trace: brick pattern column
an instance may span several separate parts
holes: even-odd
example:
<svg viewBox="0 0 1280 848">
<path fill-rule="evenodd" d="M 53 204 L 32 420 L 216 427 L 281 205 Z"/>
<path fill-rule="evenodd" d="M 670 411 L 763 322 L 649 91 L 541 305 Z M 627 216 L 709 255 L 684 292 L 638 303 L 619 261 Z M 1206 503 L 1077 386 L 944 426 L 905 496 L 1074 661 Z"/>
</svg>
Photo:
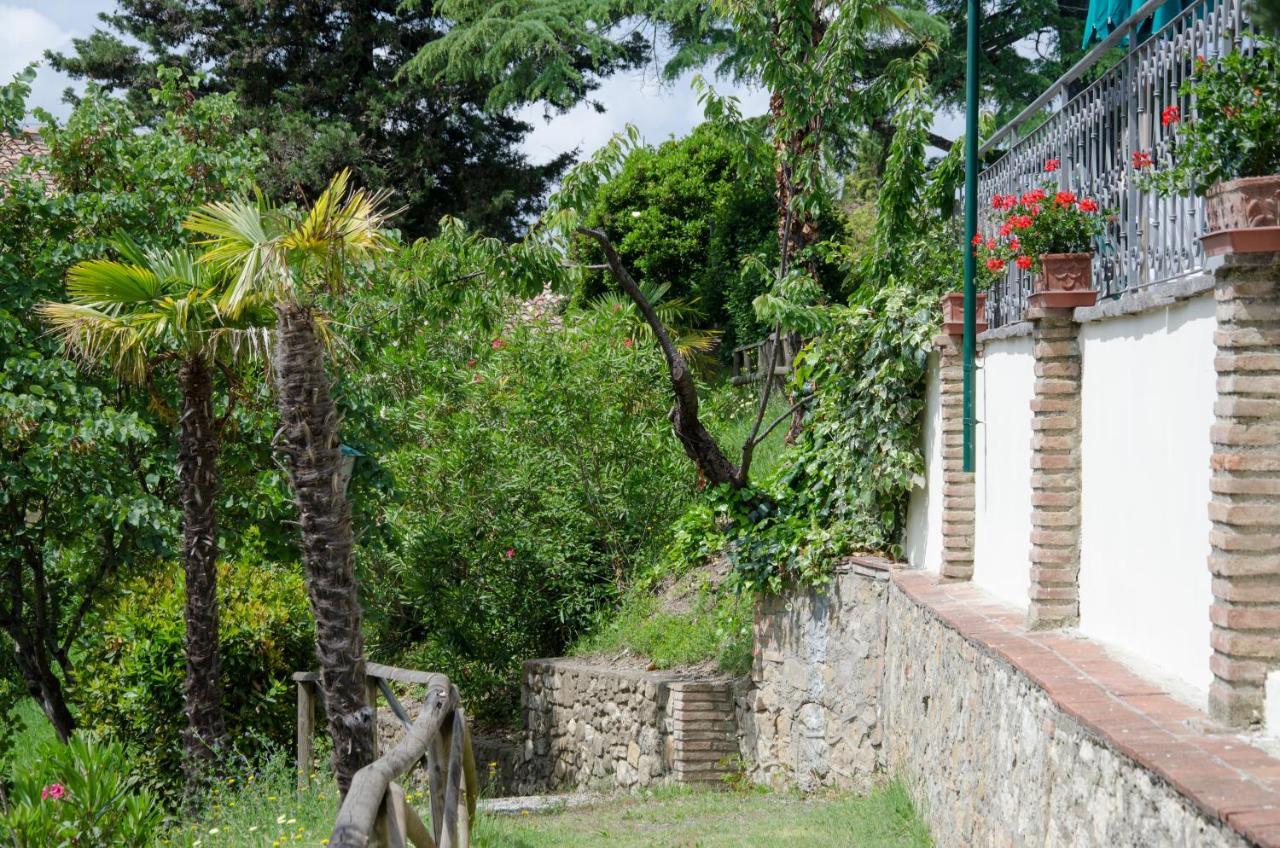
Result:
<svg viewBox="0 0 1280 848">
<path fill-rule="evenodd" d="M 933 340 L 940 357 L 940 394 L 943 471 L 942 553 L 941 578 L 948 580 L 968 580 L 972 578 L 975 516 L 975 473 L 963 471 L 963 362 L 961 337 L 940 334 Z"/>
<path fill-rule="evenodd" d="M 1212 633 L 1210 712 L 1214 717 L 1237 727 L 1262 723 L 1267 672 L 1280 667 L 1280 262 L 1276 253 L 1228 257 L 1216 274 L 1217 321 L 1215 366 L 1218 374 L 1214 424 L 1212 428 L 1210 570 L 1213 576 Z"/>
<path fill-rule="evenodd" d="M 733 683 L 726 682 L 676 682 L 671 684 L 669 705 L 672 737 L 672 769 L 677 780 L 682 783 L 719 782 L 732 775 L 740 766 L 736 713 L 733 697 Z"/>
<path fill-rule="evenodd" d="M 1072 626 L 1079 623 L 1080 504 L 1081 364 L 1077 325 L 1072 319 L 1072 309 L 1031 308 L 1026 315 L 1033 324 L 1035 383 L 1032 411 L 1032 501 L 1028 625 L 1032 630 Z"/>
</svg>

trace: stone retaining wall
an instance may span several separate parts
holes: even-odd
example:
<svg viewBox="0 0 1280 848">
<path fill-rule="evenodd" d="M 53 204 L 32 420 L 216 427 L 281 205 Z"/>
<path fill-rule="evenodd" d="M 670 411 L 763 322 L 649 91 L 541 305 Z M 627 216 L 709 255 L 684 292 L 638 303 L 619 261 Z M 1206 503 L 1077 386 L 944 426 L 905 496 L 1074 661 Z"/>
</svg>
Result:
<svg viewBox="0 0 1280 848">
<path fill-rule="evenodd" d="M 826 784 L 865 789 L 881 767 L 881 731 L 878 708 L 886 624 L 887 563 L 867 560 L 845 562 L 839 567 L 828 592 L 776 595 L 763 599 L 756 615 L 753 688 L 747 693 L 741 718 L 743 751 L 753 780 L 776 787 L 795 785 L 808 792 Z"/>
<path fill-rule="evenodd" d="M 663 782 L 719 781 L 739 768 L 733 681 L 725 678 L 695 678 L 685 674 L 610 669 L 576 659 L 536 659 L 525 663 L 522 692 L 524 723 L 523 749 L 516 770 L 513 790 L 525 794 L 572 789 L 631 790 Z"/>
</svg>

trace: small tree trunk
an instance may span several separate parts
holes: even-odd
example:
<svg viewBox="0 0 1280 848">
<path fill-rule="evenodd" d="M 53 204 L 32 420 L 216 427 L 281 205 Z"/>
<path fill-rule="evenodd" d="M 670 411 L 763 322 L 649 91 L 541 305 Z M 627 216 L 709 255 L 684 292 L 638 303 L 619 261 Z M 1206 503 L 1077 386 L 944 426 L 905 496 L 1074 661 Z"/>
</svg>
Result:
<svg viewBox="0 0 1280 848">
<path fill-rule="evenodd" d="M 179 441 L 179 476 L 183 514 L 183 559 L 186 594 L 186 675 L 184 692 L 187 727 L 183 736 L 188 789 L 194 794 L 211 772 L 218 752 L 224 744 L 226 731 L 221 699 L 222 692 L 219 647 L 219 618 L 217 588 L 218 548 L 214 502 L 217 487 L 216 464 L 216 442 L 212 404 L 212 375 L 207 363 L 197 355 L 186 360 L 178 371 L 182 394 Z"/>
<path fill-rule="evenodd" d="M 40 640 L 18 628 L 14 627 L 5 629 L 15 644 L 14 658 L 29 695 L 35 699 L 52 725 L 58 738 L 64 743 L 68 742 L 75 728 L 75 722 L 68 707 L 61 681 L 53 670 L 49 655 Z"/>
<path fill-rule="evenodd" d="M 365 700 L 365 667 L 361 631 L 362 610 L 359 605 L 352 559 L 353 539 L 349 504 L 340 474 L 341 464 L 338 414 L 332 399 L 323 356 L 310 308 L 287 301 L 276 306 L 276 360 L 277 400 L 281 421 L 278 439 L 285 458 L 300 517 L 302 552 L 311 606 L 316 623 L 316 643 L 327 722 L 334 743 L 333 766 L 341 794 L 345 795 L 354 773 L 374 760 L 373 714 Z"/>
</svg>

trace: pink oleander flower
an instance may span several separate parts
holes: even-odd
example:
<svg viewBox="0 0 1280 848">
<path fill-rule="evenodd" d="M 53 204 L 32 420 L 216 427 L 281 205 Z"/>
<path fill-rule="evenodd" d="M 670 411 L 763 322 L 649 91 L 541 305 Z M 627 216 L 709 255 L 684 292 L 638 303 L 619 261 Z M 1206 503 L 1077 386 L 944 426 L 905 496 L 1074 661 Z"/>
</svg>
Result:
<svg viewBox="0 0 1280 848">
<path fill-rule="evenodd" d="M 505 554 L 508 559 L 514 558 L 516 552 L 514 548 L 508 548 Z"/>
<path fill-rule="evenodd" d="M 626 338 L 623 343 L 626 348 L 631 349 L 634 345 L 634 341 L 630 338 Z"/>
<path fill-rule="evenodd" d="M 63 784 L 55 782 L 43 788 L 41 794 L 42 801 L 50 799 L 59 800 L 63 799 L 67 793 L 66 787 Z"/>
</svg>

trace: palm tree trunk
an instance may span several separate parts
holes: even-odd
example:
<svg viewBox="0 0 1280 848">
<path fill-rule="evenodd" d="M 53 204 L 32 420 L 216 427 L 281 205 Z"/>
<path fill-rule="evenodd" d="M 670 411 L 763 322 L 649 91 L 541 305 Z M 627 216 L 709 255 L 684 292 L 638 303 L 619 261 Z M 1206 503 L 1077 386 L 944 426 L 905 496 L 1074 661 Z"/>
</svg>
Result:
<svg viewBox="0 0 1280 848">
<path fill-rule="evenodd" d="M 212 771 L 218 752 L 225 742 L 226 729 L 221 700 L 222 691 L 219 646 L 217 579 L 218 546 L 215 517 L 216 476 L 216 442 L 212 405 L 212 376 L 208 364 L 196 355 L 185 360 L 178 373 L 182 392 L 179 444 L 179 475 L 183 513 L 183 559 L 186 594 L 186 675 L 184 691 L 187 726 L 184 736 L 185 761 L 188 789 L 197 790 Z"/>
<path fill-rule="evenodd" d="M 344 796 L 356 771 L 373 760 L 373 713 L 365 702 L 366 692 L 360 609 L 352 559 L 353 537 L 349 504 L 340 474 L 341 462 L 338 413 L 332 399 L 322 350 L 310 308 L 285 301 L 276 306 L 276 359 L 277 401 L 281 422 L 278 440 L 285 458 L 300 517 L 302 552 L 311 606 L 316 623 L 316 645 L 328 726 L 334 744 L 333 769 L 341 792 Z"/>
</svg>

